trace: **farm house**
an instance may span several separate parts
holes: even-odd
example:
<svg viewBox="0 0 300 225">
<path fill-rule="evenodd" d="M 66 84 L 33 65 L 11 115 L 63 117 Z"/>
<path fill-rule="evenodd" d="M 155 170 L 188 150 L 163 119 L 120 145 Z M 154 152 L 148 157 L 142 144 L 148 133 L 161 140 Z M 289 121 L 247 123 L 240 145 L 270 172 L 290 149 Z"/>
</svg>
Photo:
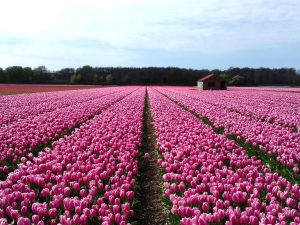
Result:
<svg viewBox="0 0 300 225">
<path fill-rule="evenodd" d="M 226 84 L 226 82 L 221 80 L 221 79 L 218 75 L 214 74 L 210 74 L 204 77 L 199 80 L 198 79 L 197 85 L 198 89 L 203 90 L 225 90 L 227 89 Z"/>
</svg>

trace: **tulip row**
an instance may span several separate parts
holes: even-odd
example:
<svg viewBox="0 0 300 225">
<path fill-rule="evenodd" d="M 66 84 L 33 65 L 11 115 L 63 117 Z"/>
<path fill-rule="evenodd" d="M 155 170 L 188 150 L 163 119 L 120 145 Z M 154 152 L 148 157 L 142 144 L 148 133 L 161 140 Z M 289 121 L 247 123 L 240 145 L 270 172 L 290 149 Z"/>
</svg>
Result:
<svg viewBox="0 0 300 225">
<path fill-rule="evenodd" d="M 172 204 L 172 213 L 179 216 L 183 225 L 218 223 L 229 225 L 238 224 L 249 224 L 253 225 L 264 224 L 300 224 L 300 188 L 299 184 L 293 185 L 276 173 L 272 173 L 255 157 L 249 158 L 245 150 L 237 146 L 234 141 L 228 140 L 225 135 L 217 135 L 210 126 L 206 125 L 190 113 L 186 111 L 153 89 L 149 89 L 149 93 L 151 109 L 157 140 L 157 145 L 163 157 L 157 162 L 164 168 L 165 173 L 163 177 L 165 192 Z"/>
<path fill-rule="evenodd" d="M 85 224 L 95 224 L 100 222 L 104 224 L 126 224 L 133 214 L 131 203 L 134 197 L 133 188 L 138 167 L 137 163 L 138 149 L 141 142 L 142 122 L 145 88 L 140 88 L 135 91 L 86 123 L 70 135 L 53 143 L 52 149 L 47 148 L 37 157 L 20 164 L 17 170 L 9 174 L 8 179 L 0 183 L 0 224 L 16 224 L 21 225 L 40 224 L 62 225 Z M 128 88 L 129 93 L 133 88 Z"/>
<path fill-rule="evenodd" d="M 64 135 L 69 131 L 73 129 L 80 124 L 101 111 L 124 97 L 137 88 L 132 87 L 121 90 L 119 92 L 103 96 L 89 101 L 77 103 L 77 104 L 56 110 L 55 111 L 39 115 L 32 118 L 24 119 L 19 123 L 13 123 L 0 129 L 0 173 L 3 180 L 4 175 L 11 171 L 20 160 L 23 161 L 27 159 L 25 157 L 31 158 L 35 155 L 31 153 L 37 154 L 42 147 Z"/>
<path fill-rule="evenodd" d="M 300 130 L 300 114 L 299 110 L 297 110 L 300 106 L 300 95 L 294 92 L 277 92 L 276 89 L 272 91 L 247 90 L 240 90 L 230 91 L 223 96 L 227 98 L 224 100 L 228 103 L 226 107 L 237 111 L 243 113 L 241 114 L 252 116 L 261 120 L 262 120 L 279 125 L 290 128 L 295 131 Z M 216 101 L 217 105 L 221 102 Z M 220 93 L 217 92 L 219 96 Z"/>
<path fill-rule="evenodd" d="M 69 90 L 88 89 L 96 88 L 98 86 L 86 85 L 60 85 L 32 84 L 5 84 L 1 84 L 0 82 L 0 95 L 12 95 L 30 93 L 49 92 L 67 91 Z"/>
<path fill-rule="evenodd" d="M 76 104 L 98 98 L 103 95 L 111 93 L 117 90 L 117 88 L 109 88 L 107 89 L 93 89 L 87 90 L 65 91 L 49 93 L 42 93 L 21 95 L 14 95 L 2 97 L 0 99 L 1 104 L 0 109 L 0 128 L 9 124 L 15 121 L 21 122 L 20 119 L 28 118 L 33 119 L 34 116 L 45 113 L 60 109 L 61 108 Z"/>
<path fill-rule="evenodd" d="M 27 106 L 29 104 L 33 105 L 36 104 L 50 100 L 58 99 L 59 97 L 67 94 L 68 93 L 73 93 L 73 91 L 66 91 L 68 92 L 62 91 L 58 91 L 56 92 L 44 92 L 36 93 L 24 94 L 12 95 L 2 96 L 0 97 L 0 101 L 1 105 L 0 106 L 1 111 L 2 111 L 7 108 L 14 107 L 14 108 Z"/>
<path fill-rule="evenodd" d="M 227 89 L 232 90 L 245 90 L 258 91 L 262 91 L 283 92 L 300 93 L 300 88 L 296 88 L 294 87 L 290 88 L 284 87 L 286 88 L 267 87 L 230 87 Z"/>
<path fill-rule="evenodd" d="M 290 128 L 292 130 L 300 130 L 300 111 L 296 109 L 300 108 L 300 95 L 292 92 L 277 92 L 276 89 L 272 91 L 265 91 L 241 89 L 234 89 L 230 91 L 208 92 L 202 92 L 200 95 L 198 91 L 191 90 L 187 88 L 172 88 L 171 90 L 183 93 L 188 96 L 205 102 L 209 104 L 215 104 L 228 110 L 238 112 L 244 115 L 248 116 L 277 125 Z"/>
<path fill-rule="evenodd" d="M 293 169 L 296 174 L 299 172 L 300 154 L 299 150 L 300 148 L 300 132 L 293 132 L 289 129 L 275 124 L 272 124 L 255 119 L 251 117 L 242 115 L 242 114 L 224 109 L 224 107 L 218 105 L 210 104 L 201 100 L 197 100 L 188 96 L 183 93 L 175 92 L 165 89 L 157 88 L 162 92 L 171 98 L 179 102 L 203 117 L 207 118 L 217 127 L 224 128 L 225 134 L 233 134 L 240 138 L 244 138 L 246 143 L 258 147 L 260 150 L 268 152 L 269 155 L 275 156 L 280 163 Z M 224 102 L 225 106 L 226 102 Z"/>
</svg>

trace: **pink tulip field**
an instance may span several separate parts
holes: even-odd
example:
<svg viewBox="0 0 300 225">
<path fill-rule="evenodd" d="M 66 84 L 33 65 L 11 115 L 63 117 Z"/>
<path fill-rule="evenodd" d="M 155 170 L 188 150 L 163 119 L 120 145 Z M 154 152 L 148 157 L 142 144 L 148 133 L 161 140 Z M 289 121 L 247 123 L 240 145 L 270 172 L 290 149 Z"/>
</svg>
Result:
<svg viewBox="0 0 300 225">
<path fill-rule="evenodd" d="M 17 107 L 11 106 L 16 109 L 14 112 L 3 116 L 3 121 L 6 118 L 11 118 L 12 114 L 16 121 L 2 125 L 0 133 L 0 140 L 2 153 L 0 156 L 0 171 L 2 175 L 10 171 L 10 167 L 14 167 L 15 164 L 21 161 L 26 163 L 27 157 L 32 158 L 33 156 L 33 149 L 41 148 L 49 142 L 60 136 L 64 135 L 67 131 L 76 126 L 107 107 L 130 93 L 134 89 L 130 88 L 130 89 L 114 91 L 110 89 L 103 90 L 101 94 L 94 94 L 91 90 L 88 96 L 83 95 L 82 97 L 80 92 L 77 92 L 79 99 L 75 99 L 69 100 L 61 99 L 58 104 L 54 101 L 53 109 L 52 107 L 49 112 L 40 111 L 38 115 L 33 116 L 29 114 L 27 118 L 22 118 L 23 112 L 23 106 Z M 10 109 L 9 104 L 3 110 Z M 47 108 L 49 103 L 43 107 Z M 90 99 L 92 94 L 94 97 Z M 73 101 L 72 105 L 69 104 Z"/>
<path fill-rule="evenodd" d="M 4 84 L 0 83 L 0 96 L 3 95 L 10 95 L 28 93 L 48 92 L 53 92 L 69 90 L 84 89 L 96 88 L 95 87 L 97 86 L 87 85 L 57 85 L 37 84 Z"/>
<path fill-rule="evenodd" d="M 198 95 L 193 92 L 189 92 L 179 93 L 173 90 L 165 90 L 166 94 L 175 100 L 181 103 L 194 111 L 198 114 L 209 119 L 215 126 L 223 128 L 226 134 L 235 134 L 240 138 L 244 138 L 246 142 L 258 147 L 262 151 L 266 151 L 270 156 L 275 156 L 278 161 L 284 165 L 291 167 L 295 173 L 299 173 L 300 153 L 300 134 L 298 130 L 300 127 L 300 94 L 280 94 L 267 92 L 263 95 L 251 94 L 251 100 L 249 92 L 247 97 L 244 93 L 240 94 L 236 91 L 223 97 L 222 93 Z M 275 122 L 271 122 L 260 118 L 272 117 Z M 233 94 L 239 95 L 237 96 L 243 100 L 237 100 L 233 97 Z M 231 104 L 241 105 L 242 111 L 236 105 L 234 109 Z M 265 96 L 265 101 L 260 103 L 262 96 Z M 223 106 L 226 101 L 231 101 L 228 105 Z M 283 122 L 290 118 L 291 123 Z M 244 110 L 249 108 L 248 113 L 244 113 Z M 290 125 L 297 129 L 291 129 Z M 211 95 L 215 97 L 213 101 Z M 282 105 L 277 103 L 282 101 Z M 281 123 L 275 121 L 283 121 Z"/>
<path fill-rule="evenodd" d="M 149 86 L 122 86 L 118 87 L 94 88 L 0 96 L 0 225 L 16 224 L 21 225 L 42 224 L 61 225 L 76 225 L 95 224 L 114 225 L 143 224 L 139 219 L 140 208 L 149 205 L 139 205 L 143 196 L 149 196 L 167 212 L 164 224 L 199 225 L 217 224 L 234 225 L 275 225 L 300 224 L 300 93 L 290 88 L 230 88 L 225 91 L 200 91 L 193 87 Z M 159 176 L 152 176 L 160 182 L 161 196 L 157 199 L 153 193 L 143 192 L 143 185 L 157 185 L 150 181 L 146 184 L 140 184 L 140 177 L 150 173 L 151 168 L 140 170 L 140 166 L 151 160 L 157 165 Z M 152 142 L 155 148 L 147 149 L 145 142 Z M 156 215 L 152 214 L 147 220 L 153 221 Z M 145 126 L 153 128 L 148 131 Z"/>
</svg>

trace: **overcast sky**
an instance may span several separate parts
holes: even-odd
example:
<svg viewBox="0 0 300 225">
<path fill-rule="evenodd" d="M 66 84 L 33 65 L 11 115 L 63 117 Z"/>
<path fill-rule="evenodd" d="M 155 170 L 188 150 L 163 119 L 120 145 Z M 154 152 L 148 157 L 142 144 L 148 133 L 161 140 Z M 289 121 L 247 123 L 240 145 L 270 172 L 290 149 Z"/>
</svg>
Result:
<svg viewBox="0 0 300 225">
<path fill-rule="evenodd" d="M 174 66 L 190 68 L 218 68 L 223 69 L 232 66 L 247 67 L 294 67 L 300 70 L 300 0 L 129 0 L 10 0 L 1 2 L 0 25 L 0 68 L 15 65 L 35 67 L 41 65 L 53 70 L 68 67 L 78 67 L 88 64 L 94 66 Z"/>
</svg>

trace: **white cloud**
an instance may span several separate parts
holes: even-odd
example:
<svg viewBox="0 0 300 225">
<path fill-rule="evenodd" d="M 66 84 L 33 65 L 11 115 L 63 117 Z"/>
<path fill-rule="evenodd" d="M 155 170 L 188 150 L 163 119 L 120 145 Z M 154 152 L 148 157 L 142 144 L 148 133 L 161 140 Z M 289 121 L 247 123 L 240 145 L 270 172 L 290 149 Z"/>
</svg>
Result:
<svg viewBox="0 0 300 225">
<path fill-rule="evenodd" d="M 1 2 L 0 27 L 0 66 L 22 63 L 22 57 L 27 58 L 23 61 L 32 64 L 40 63 L 54 66 L 54 68 L 69 64 L 67 60 L 74 58 L 78 65 L 97 61 L 93 57 L 110 65 L 132 65 L 139 62 L 138 49 L 153 49 L 172 52 L 196 52 L 208 54 L 227 53 L 267 46 L 298 43 L 300 39 L 299 16 L 300 4 L 298 0 L 251 0 L 246 1 L 232 0 L 167 0 L 163 1 L 157 0 L 75 0 L 71 1 L 61 0 L 11 0 Z M 96 46 L 75 44 L 76 43 L 94 40 Z M 98 41 L 103 46 L 97 46 Z"/>
</svg>

